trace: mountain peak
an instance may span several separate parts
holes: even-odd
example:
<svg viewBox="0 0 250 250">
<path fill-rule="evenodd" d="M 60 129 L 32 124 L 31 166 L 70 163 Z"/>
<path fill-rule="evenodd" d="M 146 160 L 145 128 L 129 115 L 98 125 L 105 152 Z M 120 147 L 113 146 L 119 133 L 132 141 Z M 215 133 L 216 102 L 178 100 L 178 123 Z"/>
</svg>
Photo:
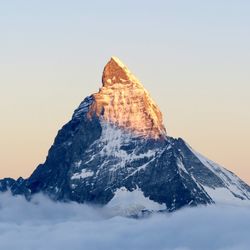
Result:
<svg viewBox="0 0 250 250">
<path fill-rule="evenodd" d="M 88 117 L 90 118 L 94 115 L 101 118 L 105 121 L 132 132 L 137 135 L 156 139 L 166 136 L 166 131 L 163 122 L 162 114 L 157 106 L 143 86 L 139 81 L 117 57 L 111 57 L 110 61 L 106 65 L 103 72 L 102 81 L 103 85 L 99 92 L 93 95 L 94 100 L 89 109 Z"/>
<path fill-rule="evenodd" d="M 142 85 L 119 59 L 112 57 L 104 69 L 103 85 L 97 93 L 85 98 L 73 115 L 72 119 L 60 129 L 44 163 L 39 165 L 29 178 L 15 180 L 10 178 L 0 179 L 0 192 L 10 191 L 14 195 L 24 195 L 29 201 L 36 194 L 40 192 L 47 195 L 57 201 L 75 201 L 81 203 L 105 205 L 107 209 L 116 214 L 136 217 L 156 211 L 174 211 L 183 207 L 221 203 L 243 204 L 250 200 L 250 187 L 231 172 L 206 158 L 194 150 L 182 139 L 176 139 L 166 136 L 161 113 L 159 109 Z"/>
<path fill-rule="evenodd" d="M 115 83 L 125 83 L 130 82 L 139 83 L 139 81 L 130 71 L 126 66 L 118 57 L 112 56 L 111 58 L 104 68 L 102 79 L 103 86 L 106 87 L 113 85 Z"/>
</svg>

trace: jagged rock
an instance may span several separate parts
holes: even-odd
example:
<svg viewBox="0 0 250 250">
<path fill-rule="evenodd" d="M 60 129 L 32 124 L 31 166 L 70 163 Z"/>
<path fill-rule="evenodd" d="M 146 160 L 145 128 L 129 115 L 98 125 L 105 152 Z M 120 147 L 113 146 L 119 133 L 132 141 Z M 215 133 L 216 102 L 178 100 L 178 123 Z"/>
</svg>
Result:
<svg viewBox="0 0 250 250">
<path fill-rule="evenodd" d="M 166 131 L 164 126 L 161 112 L 142 85 L 136 78 L 118 58 L 112 57 L 105 67 L 104 70 L 102 79 L 103 85 L 99 92 L 93 95 L 93 103 L 91 104 L 88 116 L 90 119 L 93 115 L 100 117 L 104 120 L 126 130 L 129 130 L 141 136 L 155 138 L 165 137 Z"/>
</svg>

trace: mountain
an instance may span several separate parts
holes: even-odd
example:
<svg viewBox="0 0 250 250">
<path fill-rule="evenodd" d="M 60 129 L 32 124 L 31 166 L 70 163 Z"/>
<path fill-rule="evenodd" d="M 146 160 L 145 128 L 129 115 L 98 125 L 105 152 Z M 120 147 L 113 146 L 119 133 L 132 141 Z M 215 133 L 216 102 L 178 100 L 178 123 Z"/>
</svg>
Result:
<svg viewBox="0 0 250 250">
<path fill-rule="evenodd" d="M 118 58 L 112 57 L 105 67 L 102 78 L 102 85 L 99 92 L 85 98 L 75 111 L 70 121 L 59 131 L 44 163 L 38 166 L 29 178 L 25 179 L 21 178 L 17 179 L 6 178 L 0 181 L 0 191 L 10 190 L 13 195 L 24 195 L 28 200 L 35 194 L 43 192 L 54 200 L 105 205 L 118 213 L 133 214 L 143 211 L 173 211 L 186 206 L 204 205 L 223 202 L 238 202 L 250 199 L 250 187 L 234 174 L 204 157 L 191 148 L 182 138 L 175 139 L 167 135 L 161 112 L 141 83 Z"/>
</svg>

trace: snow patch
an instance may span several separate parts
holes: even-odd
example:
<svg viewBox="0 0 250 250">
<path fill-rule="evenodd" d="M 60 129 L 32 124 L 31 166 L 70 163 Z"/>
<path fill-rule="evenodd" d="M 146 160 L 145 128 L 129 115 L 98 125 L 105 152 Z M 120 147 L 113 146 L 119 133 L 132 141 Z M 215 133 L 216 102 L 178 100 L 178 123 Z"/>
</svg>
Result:
<svg viewBox="0 0 250 250">
<path fill-rule="evenodd" d="M 155 150 L 148 150 L 148 151 L 144 153 L 139 153 L 135 151 L 139 148 L 135 148 L 132 153 L 128 153 L 126 152 L 128 151 L 122 150 L 122 146 L 124 146 L 129 145 L 134 138 L 135 138 L 135 135 L 124 129 L 120 128 L 115 125 L 103 121 L 101 122 L 102 128 L 102 135 L 100 139 L 97 141 L 98 145 L 102 145 L 102 150 L 101 148 L 100 154 L 102 157 L 109 156 L 119 159 L 119 163 L 113 166 L 110 170 L 110 171 L 114 171 L 120 168 L 125 168 L 126 164 L 132 162 L 132 161 L 146 158 L 150 159 L 156 156 L 157 151 Z"/>
<path fill-rule="evenodd" d="M 79 106 L 74 112 L 72 119 L 76 118 L 80 118 L 83 114 L 87 113 L 89 109 L 89 107 L 92 103 L 93 101 L 93 97 L 91 96 L 86 97 L 84 100 L 83 100 Z"/>
<path fill-rule="evenodd" d="M 186 169 L 184 165 L 178 157 L 177 159 L 177 165 L 179 169 L 180 170 L 185 173 L 189 175 L 189 174 Z M 181 172 L 180 173 L 181 175 Z"/>
<path fill-rule="evenodd" d="M 236 204 L 243 205 L 244 202 L 245 203 L 249 205 L 250 205 L 250 202 L 247 200 L 242 200 L 236 197 L 226 188 L 212 188 L 205 186 L 203 186 L 206 191 L 209 195 L 213 199 L 215 203 L 220 204 L 229 204 L 234 205 L 232 204 L 238 205 Z"/>
<path fill-rule="evenodd" d="M 82 179 L 90 177 L 94 175 L 94 172 L 90 170 L 84 169 L 80 172 L 82 173 L 76 173 L 71 177 L 72 181 L 74 179 Z"/>
<path fill-rule="evenodd" d="M 74 163 L 75 167 L 79 168 L 81 166 L 82 162 L 82 160 L 78 160 L 80 161 L 77 161 Z"/>
<path fill-rule="evenodd" d="M 110 209 L 114 212 L 120 215 L 122 215 L 129 216 L 139 214 L 142 210 L 155 211 L 163 210 L 167 209 L 165 204 L 160 204 L 144 196 L 144 194 L 140 188 L 138 186 L 135 190 L 131 191 L 124 187 L 121 187 L 115 191 L 115 194 L 111 201 L 105 206 Z"/>
<path fill-rule="evenodd" d="M 220 178 L 225 186 L 226 187 L 219 187 L 215 189 L 204 185 L 202 185 L 207 192 L 214 201 L 218 203 L 226 203 L 230 202 L 235 203 L 235 201 L 242 202 L 242 200 L 249 200 L 250 198 L 250 192 L 247 192 L 246 188 L 243 185 L 245 184 L 238 177 L 231 172 L 214 162 L 208 159 L 199 153 L 194 150 L 191 146 L 186 143 L 185 143 L 190 150 L 191 150 L 204 166 L 205 166 L 211 171 L 219 178 Z M 242 199 L 238 198 L 241 197 Z"/>
</svg>

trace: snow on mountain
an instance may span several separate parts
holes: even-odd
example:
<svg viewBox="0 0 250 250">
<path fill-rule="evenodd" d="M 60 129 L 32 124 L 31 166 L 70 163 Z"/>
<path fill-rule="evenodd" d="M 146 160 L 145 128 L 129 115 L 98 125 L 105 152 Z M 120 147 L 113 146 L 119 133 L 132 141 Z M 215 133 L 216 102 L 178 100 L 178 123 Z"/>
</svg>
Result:
<svg viewBox="0 0 250 250">
<path fill-rule="evenodd" d="M 177 139 L 167 136 L 160 110 L 139 81 L 118 58 L 113 57 L 104 68 L 102 80 L 103 84 L 99 92 L 86 98 L 75 111 L 70 121 L 62 127 L 59 131 L 44 163 L 39 165 L 29 178 L 14 180 L 10 178 L 0 180 L 0 191 L 10 190 L 13 195 L 24 195 L 28 200 L 35 194 L 42 192 L 54 200 L 63 201 L 74 201 L 80 203 L 90 203 L 105 206 L 123 215 L 137 215 L 146 211 L 174 211 L 186 206 L 207 205 L 217 203 L 239 203 L 250 200 L 250 187 L 239 178 L 231 172 L 204 157 L 195 151 L 181 138 Z"/>
<path fill-rule="evenodd" d="M 231 172 L 219 165 L 203 156 L 199 153 L 194 150 L 188 145 L 190 149 L 202 163 L 205 166 L 211 171 L 219 178 L 220 178 L 223 183 L 223 187 L 214 188 L 209 186 L 203 186 L 208 194 L 209 194 L 216 203 L 237 203 L 242 200 L 250 200 L 250 194 L 249 190 L 246 185 L 241 179 Z"/>
<path fill-rule="evenodd" d="M 137 188 L 132 191 L 127 190 L 126 187 L 121 187 L 115 191 L 114 196 L 109 202 L 106 206 L 106 208 L 110 209 L 112 211 L 113 215 L 124 215 L 122 216 L 138 215 L 143 211 L 155 212 L 156 211 L 164 211 L 166 210 L 166 206 L 164 204 L 160 204 L 149 199 L 149 198 L 144 196 L 144 194 L 141 189 L 137 187 Z"/>
</svg>

